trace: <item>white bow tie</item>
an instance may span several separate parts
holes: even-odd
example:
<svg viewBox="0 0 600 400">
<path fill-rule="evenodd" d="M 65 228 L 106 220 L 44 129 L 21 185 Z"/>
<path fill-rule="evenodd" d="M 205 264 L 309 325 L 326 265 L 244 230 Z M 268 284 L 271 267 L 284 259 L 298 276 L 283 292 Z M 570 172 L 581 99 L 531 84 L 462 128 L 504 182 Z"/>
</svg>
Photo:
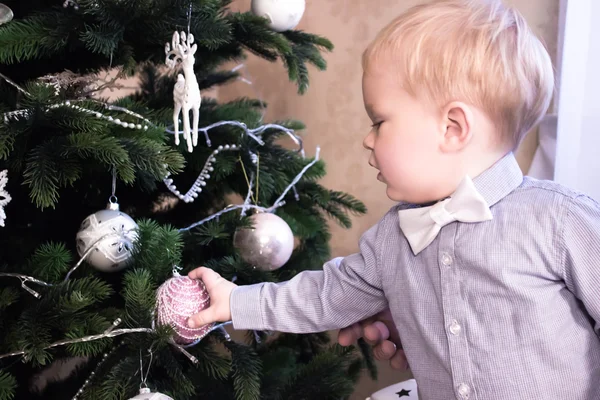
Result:
<svg viewBox="0 0 600 400">
<path fill-rule="evenodd" d="M 415 256 L 431 244 L 442 228 L 452 222 L 457 221 L 470 223 L 486 221 L 493 218 L 488 205 L 483 197 L 476 189 L 471 179 L 467 175 L 452 196 L 431 206 L 401 210 L 398 213 L 400 226 L 410 245 Z"/>
</svg>

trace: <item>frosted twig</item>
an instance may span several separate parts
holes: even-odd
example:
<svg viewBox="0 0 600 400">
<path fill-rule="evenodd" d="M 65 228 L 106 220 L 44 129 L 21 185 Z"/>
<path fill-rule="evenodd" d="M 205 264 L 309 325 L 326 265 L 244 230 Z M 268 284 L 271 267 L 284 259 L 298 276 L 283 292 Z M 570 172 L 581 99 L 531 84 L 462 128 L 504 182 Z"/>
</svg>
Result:
<svg viewBox="0 0 600 400">
<path fill-rule="evenodd" d="M 246 214 L 246 206 L 247 206 L 252 203 L 251 202 L 253 191 L 254 174 L 253 171 L 250 175 L 248 192 L 243 205 L 244 205 L 241 212 L 241 217 L 244 217 Z"/>
<path fill-rule="evenodd" d="M 226 125 L 232 125 L 237 126 L 241 128 L 254 140 L 261 145 L 264 145 L 264 142 L 262 140 L 252 133 L 252 131 L 247 128 L 246 124 L 238 121 L 221 121 L 214 123 L 205 127 L 198 128 L 198 132 L 202 132 L 204 134 L 206 142 L 208 147 L 211 147 L 212 144 L 208 135 L 208 131 L 215 128 Z M 172 134 L 176 133 L 172 130 L 172 126 L 170 126 L 165 132 Z"/>
<path fill-rule="evenodd" d="M 256 87 L 253 83 L 252 78 L 249 73 L 246 65 L 242 63 L 238 65 L 231 70 L 232 72 L 236 72 L 241 69 L 243 70 L 245 75 L 246 75 L 251 79 L 248 79 L 244 76 L 239 76 L 238 79 L 243 82 L 251 86 L 254 92 L 256 98 L 260 101 L 261 105 L 261 114 L 260 121 L 262 122 L 266 113 L 266 108 L 267 107 L 263 106 L 264 102 L 260 93 Z"/>
<path fill-rule="evenodd" d="M 180 232 L 188 231 L 197 227 L 213 219 L 217 218 L 226 213 L 239 209 L 244 209 L 251 208 L 260 210 L 264 212 L 272 212 L 286 203 L 283 200 L 287 194 L 300 180 L 305 173 L 310 168 L 319 160 L 320 148 L 317 146 L 315 159 L 305 166 L 301 171 L 288 186 L 281 195 L 274 203 L 271 207 L 267 208 L 254 205 L 246 204 L 230 206 L 187 227 L 179 229 Z"/>
<path fill-rule="evenodd" d="M 262 211 L 266 211 L 266 208 L 254 205 L 233 205 L 235 206 L 230 206 L 212 215 L 185 228 L 178 229 L 182 232 L 188 231 L 206 223 L 213 219 L 217 218 L 226 213 L 236 210 L 246 208 L 251 208 L 256 209 Z M 284 203 L 279 204 L 281 207 Z"/>
<path fill-rule="evenodd" d="M 274 205 L 267 210 L 270 212 L 277 208 L 276 205 L 282 201 L 285 197 L 291 188 L 300 180 L 307 170 L 313 166 L 319 159 L 320 147 L 316 147 L 316 152 L 315 159 L 305 166 L 301 171 L 284 191 L 280 196 L 275 202 Z"/>
</svg>

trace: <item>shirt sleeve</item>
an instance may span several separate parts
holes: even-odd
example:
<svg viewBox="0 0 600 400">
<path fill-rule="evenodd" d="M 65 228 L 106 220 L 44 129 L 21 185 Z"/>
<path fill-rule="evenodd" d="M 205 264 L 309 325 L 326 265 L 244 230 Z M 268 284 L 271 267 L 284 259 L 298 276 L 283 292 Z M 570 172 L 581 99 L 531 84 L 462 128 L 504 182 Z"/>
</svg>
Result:
<svg viewBox="0 0 600 400">
<path fill-rule="evenodd" d="M 582 303 L 595 322 L 595 331 L 600 334 L 600 205 L 589 197 L 582 195 L 572 200 L 565 217 L 563 236 L 564 274 L 566 285 Z"/>
<path fill-rule="evenodd" d="M 321 271 L 303 271 L 287 282 L 277 283 L 264 283 L 238 287 L 231 293 L 230 304 L 233 325 L 235 329 L 269 330 L 293 333 L 314 333 L 346 327 L 365 318 L 373 315 L 387 307 L 387 301 L 383 292 L 381 279 L 378 268 L 377 245 L 377 238 L 380 222 L 362 236 L 359 243 L 359 252 L 342 259 L 335 259 L 326 263 Z"/>
</svg>

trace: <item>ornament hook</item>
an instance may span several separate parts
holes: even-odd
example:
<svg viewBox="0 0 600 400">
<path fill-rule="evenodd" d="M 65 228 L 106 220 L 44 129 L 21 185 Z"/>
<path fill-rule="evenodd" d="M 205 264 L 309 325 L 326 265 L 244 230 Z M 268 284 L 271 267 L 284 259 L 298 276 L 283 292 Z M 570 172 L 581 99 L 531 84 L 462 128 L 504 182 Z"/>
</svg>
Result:
<svg viewBox="0 0 600 400">
<path fill-rule="evenodd" d="M 116 167 L 113 167 L 112 172 L 112 188 L 111 195 L 109 198 L 109 202 L 107 206 L 107 209 L 117 211 L 121 210 L 118 203 L 118 199 L 115 194 L 116 192 L 117 175 L 116 171 Z"/>
<path fill-rule="evenodd" d="M 140 348 L 140 371 L 141 383 L 140 388 L 141 390 L 145 389 L 149 389 L 148 385 L 147 384 L 147 379 L 149 375 L 150 370 L 153 359 L 153 355 L 152 348 L 151 346 L 148 350 L 148 351 L 150 355 L 150 361 L 149 359 L 147 370 L 145 375 L 144 376 L 143 362 L 142 351 Z"/>
</svg>

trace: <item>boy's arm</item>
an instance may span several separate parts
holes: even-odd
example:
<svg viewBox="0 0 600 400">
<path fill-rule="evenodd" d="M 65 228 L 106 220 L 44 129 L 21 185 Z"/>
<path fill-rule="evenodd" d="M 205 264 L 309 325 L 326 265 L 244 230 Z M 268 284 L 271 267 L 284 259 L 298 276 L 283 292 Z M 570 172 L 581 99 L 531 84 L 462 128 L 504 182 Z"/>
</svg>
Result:
<svg viewBox="0 0 600 400">
<path fill-rule="evenodd" d="M 564 262 L 564 274 L 566 285 L 584 305 L 587 311 L 594 320 L 596 332 L 600 334 L 600 205 L 587 196 L 580 196 L 571 201 L 571 205 L 566 212 L 563 229 L 563 246 L 561 250 Z"/>
<path fill-rule="evenodd" d="M 342 259 L 335 259 L 325 264 L 322 271 L 306 271 L 299 274 L 289 281 L 280 283 L 266 283 L 238 287 L 231 292 L 230 302 L 233 325 L 237 329 L 270 330 L 297 333 L 311 333 L 346 327 L 369 316 L 373 315 L 387 307 L 387 301 L 383 292 L 378 262 L 378 246 L 376 242 L 377 232 L 383 221 L 362 235 L 359 245 L 361 252 Z"/>
</svg>

